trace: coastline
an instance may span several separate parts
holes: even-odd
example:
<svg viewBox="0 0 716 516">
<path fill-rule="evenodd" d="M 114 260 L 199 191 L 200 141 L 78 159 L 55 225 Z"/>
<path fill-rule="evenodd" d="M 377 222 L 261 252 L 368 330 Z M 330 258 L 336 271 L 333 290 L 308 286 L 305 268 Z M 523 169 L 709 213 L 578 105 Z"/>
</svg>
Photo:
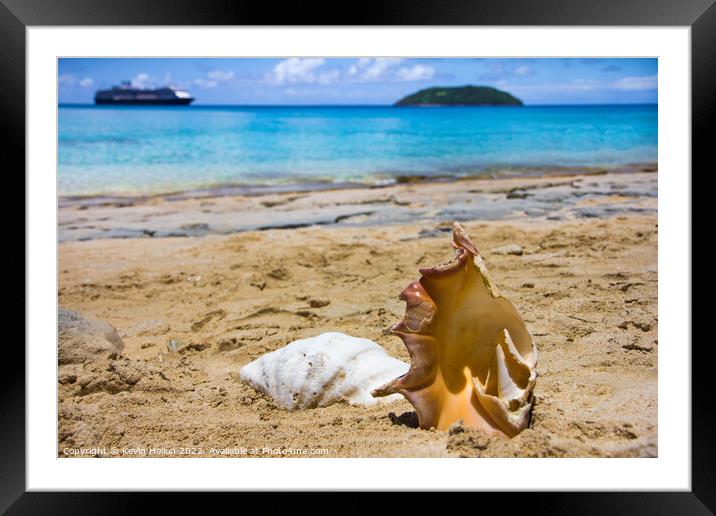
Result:
<svg viewBox="0 0 716 516">
<path fill-rule="evenodd" d="M 377 184 L 345 183 L 312 183 L 281 185 L 225 185 L 214 188 L 141 195 L 59 196 L 58 201 L 59 218 L 58 241 L 110 238 L 150 238 L 220 234 L 269 229 L 292 229 L 314 225 L 371 226 L 422 221 L 428 223 L 462 220 L 536 219 L 565 220 L 594 217 L 599 218 L 625 213 L 656 213 L 657 167 L 653 162 L 612 167 L 536 167 L 505 169 L 474 176 L 431 176 L 417 175 L 396 177 L 391 183 Z"/>
<path fill-rule="evenodd" d="M 58 206 L 65 206 L 73 204 L 96 204 L 116 202 L 139 202 L 162 198 L 169 200 L 195 198 L 205 198 L 242 195 L 249 196 L 268 195 L 278 193 L 294 193 L 318 190 L 369 189 L 389 187 L 398 184 L 407 184 L 479 180 L 486 179 L 543 177 L 554 177 L 578 175 L 595 175 L 609 173 L 658 172 L 658 164 L 654 162 L 640 162 L 614 165 L 568 166 L 553 165 L 535 166 L 488 167 L 477 172 L 463 173 L 456 173 L 449 170 L 432 174 L 413 174 L 415 173 L 375 175 L 375 180 L 357 181 L 336 181 L 316 179 L 267 183 L 222 183 L 200 186 L 195 188 L 158 190 L 153 192 L 79 193 L 58 193 Z"/>
</svg>

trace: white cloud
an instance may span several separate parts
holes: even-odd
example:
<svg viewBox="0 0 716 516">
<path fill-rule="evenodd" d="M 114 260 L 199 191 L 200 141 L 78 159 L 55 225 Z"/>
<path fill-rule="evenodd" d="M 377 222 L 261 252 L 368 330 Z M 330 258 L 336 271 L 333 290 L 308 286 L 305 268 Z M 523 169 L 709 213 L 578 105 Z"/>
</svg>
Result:
<svg viewBox="0 0 716 516">
<path fill-rule="evenodd" d="M 149 74 L 143 72 L 136 75 L 131 81 L 132 86 L 139 88 L 146 88 L 149 84 L 149 83 L 153 81 Z"/>
<path fill-rule="evenodd" d="M 480 80 L 493 81 L 505 80 L 514 77 L 536 75 L 536 70 L 525 64 L 521 64 L 509 65 L 503 62 L 494 62 L 489 64 L 488 69 L 478 77 Z"/>
<path fill-rule="evenodd" d="M 415 65 L 409 68 L 406 67 L 398 69 L 397 74 L 398 78 L 405 81 L 419 81 L 432 79 L 435 70 L 432 67 L 423 65 Z"/>
<path fill-rule="evenodd" d="M 417 81 L 431 79 L 435 72 L 432 66 L 418 64 L 398 68 L 396 67 L 405 61 L 400 58 L 360 58 L 348 68 L 348 76 L 353 79 L 359 81 L 395 80 L 410 81 Z"/>
<path fill-rule="evenodd" d="M 217 87 L 220 84 L 232 80 L 235 76 L 234 70 L 217 70 L 208 71 L 205 77 L 196 78 L 192 81 L 194 85 L 208 89 Z"/>
<path fill-rule="evenodd" d="M 393 67 L 403 61 L 399 58 L 359 58 L 356 63 L 350 66 L 348 72 L 349 76 L 362 80 L 376 80 L 382 77 Z"/>
<path fill-rule="evenodd" d="M 419 64 L 408 66 L 398 67 L 405 60 L 398 58 L 362 58 L 358 59 L 346 69 L 341 70 L 337 68 L 326 69 L 326 59 L 320 58 L 288 58 L 275 65 L 269 73 L 265 74 L 264 78 L 268 83 L 276 85 L 308 84 L 321 85 L 333 84 L 343 81 L 351 82 L 392 81 L 417 81 L 431 79 L 436 71 L 430 66 Z"/>
<path fill-rule="evenodd" d="M 575 78 L 572 82 L 564 83 L 552 83 L 528 85 L 515 85 L 511 86 L 511 90 L 516 93 L 523 92 L 545 92 L 554 93 L 561 92 L 568 93 L 604 90 L 606 85 L 602 84 L 595 80 L 591 79 Z"/>
<path fill-rule="evenodd" d="M 553 94 L 557 93 L 574 94 L 597 95 L 593 98 L 600 98 L 600 95 L 610 94 L 613 99 L 616 91 L 626 92 L 630 91 L 634 92 L 641 91 L 654 91 L 658 89 L 657 76 L 632 77 L 625 77 L 613 82 L 606 82 L 592 78 L 574 78 L 571 82 L 561 83 L 554 83 L 527 85 L 514 85 L 510 87 L 511 92 L 520 95 L 526 94 L 545 93 Z M 624 98 L 630 98 L 629 94 L 624 93 Z"/>
<path fill-rule="evenodd" d="M 221 71 L 223 70 L 214 70 L 207 74 L 208 78 L 215 81 L 220 82 L 231 80 L 234 76 L 234 70 Z"/>
<path fill-rule="evenodd" d="M 68 73 L 58 76 L 58 84 L 62 86 L 72 86 L 89 87 L 93 85 L 94 81 L 89 77 L 85 77 L 79 80 L 73 75 Z"/>
<path fill-rule="evenodd" d="M 218 82 L 214 80 L 201 78 L 197 78 L 193 80 L 193 83 L 198 86 L 204 88 L 213 88 L 217 86 Z"/>
<path fill-rule="evenodd" d="M 333 83 L 340 78 L 340 74 L 339 70 L 334 69 L 320 74 L 318 75 L 317 82 L 320 84 L 329 84 Z"/>
<path fill-rule="evenodd" d="M 630 77 L 625 77 L 620 79 L 611 85 L 614 89 L 623 90 L 637 91 L 657 89 L 658 85 L 658 75 L 650 75 L 652 76 Z"/>
<path fill-rule="evenodd" d="M 566 85 L 565 89 L 568 91 L 591 91 L 603 87 L 597 79 L 574 78 L 571 85 Z"/>
<path fill-rule="evenodd" d="M 275 84 L 294 84 L 298 83 L 315 84 L 329 84 L 335 81 L 341 74 L 336 70 L 332 70 L 321 73 L 317 70 L 324 65 L 326 61 L 322 58 L 289 58 L 278 63 L 265 77 L 268 82 Z"/>
<path fill-rule="evenodd" d="M 71 74 L 65 73 L 67 74 L 63 74 L 58 77 L 58 83 L 61 85 L 65 86 L 69 86 L 74 85 L 76 81 L 75 77 Z"/>
<path fill-rule="evenodd" d="M 575 78 L 571 83 L 538 85 L 521 87 L 522 90 L 545 91 L 562 91 L 566 92 L 589 91 L 607 91 L 611 90 L 628 91 L 637 91 L 656 90 L 658 86 L 657 75 L 652 76 L 630 77 L 625 77 L 613 82 L 609 83 L 590 78 Z"/>
</svg>

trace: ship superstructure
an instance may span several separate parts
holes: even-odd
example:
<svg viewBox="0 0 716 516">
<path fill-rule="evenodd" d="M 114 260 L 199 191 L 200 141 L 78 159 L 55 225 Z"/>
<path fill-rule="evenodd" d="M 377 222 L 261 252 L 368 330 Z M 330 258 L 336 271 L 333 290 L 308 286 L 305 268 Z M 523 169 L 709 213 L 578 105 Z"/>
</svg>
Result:
<svg viewBox="0 0 716 516">
<path fill-rule="evenodd" d="M 188 91 L 170 86 L 154 89 L 148 89 L 133 87 L 129 81 L 122 81 L 120 85 L 114 86 L 110 89 L 97 91 L 94 98 L 96 104 L 115 104 L 138 105 L 187 105 L 196 100 Z"/>
</svg>

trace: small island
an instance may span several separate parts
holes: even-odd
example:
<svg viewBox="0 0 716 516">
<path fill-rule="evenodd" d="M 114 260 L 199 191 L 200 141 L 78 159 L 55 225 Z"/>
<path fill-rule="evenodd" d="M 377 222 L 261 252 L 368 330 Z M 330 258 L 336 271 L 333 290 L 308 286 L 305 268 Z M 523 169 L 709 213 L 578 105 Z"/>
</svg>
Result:
<svg viewBox="0 0 716 516">
<path fill-rule="evenodd" d="M 460 87 L 433 87 L 421 90 L 405 97 L 394 104 L 394 106 L 498 106 L 504 105 L 515 106 L 522 106 L 523 102 L 509 93 L 490 87 L 469 85 Z"/>
</svg>

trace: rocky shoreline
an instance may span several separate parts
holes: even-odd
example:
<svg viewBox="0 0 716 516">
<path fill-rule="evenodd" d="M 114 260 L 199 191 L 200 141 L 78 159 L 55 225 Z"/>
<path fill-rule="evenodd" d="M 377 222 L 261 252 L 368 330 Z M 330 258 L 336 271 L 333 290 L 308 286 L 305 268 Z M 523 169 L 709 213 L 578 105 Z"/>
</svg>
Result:
<svg viewBox="0 0 716 516">
<path fill-rule="evenodd" d="M 235 195 L 186 195 L 176 194 L 150 197 L 64 198 L 59 205 L 58 238 L 59 242 L 111 238 L 143 238 L 188 237 L 273 229 L 293 229 L 313 226 L 362 227 L 412 223 L 424 224 L 429 232 L 435 224 L 474 220 L 519 220 L 526 219 L 567 221 L 589 218 L 605 218 L 622 214 L 652 215 L 656 213 L 658 184 L 655 169 L 645 168 L 650 171 L 603 172 L 568 175 L 560 173 L 538 177 L 471 178 L 457 181 L 409 182 L 377 188 L 346 188 Z"/>
</svg>

